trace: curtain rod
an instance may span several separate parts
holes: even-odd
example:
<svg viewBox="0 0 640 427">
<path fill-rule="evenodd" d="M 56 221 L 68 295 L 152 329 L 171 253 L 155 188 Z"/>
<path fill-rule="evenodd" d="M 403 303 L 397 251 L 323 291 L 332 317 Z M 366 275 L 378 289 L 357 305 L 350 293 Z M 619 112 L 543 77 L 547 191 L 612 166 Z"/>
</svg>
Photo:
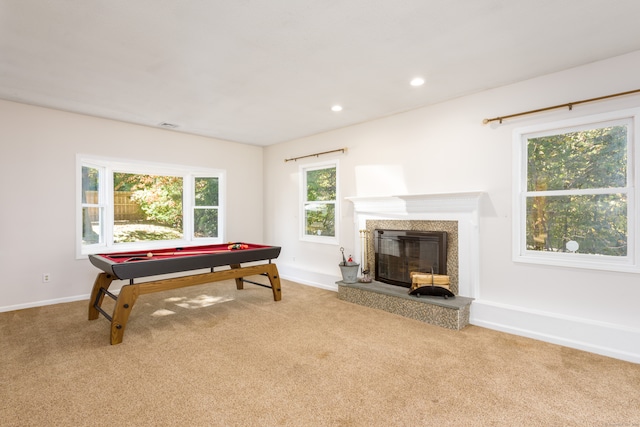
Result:
<svg viewBox="0 0 640 427">
<path fill-rule="evenodd" d="M 489 119 L 484 119 L 482 124 L 487 124 L 494 121 L 499 121 L 500 125 L 506 119 L 540 112 L 567 107 L 570 110 L 572 110 L 573 106 L 585 103 L 597 101 L 605 99 L 617 97 L 636 93 L 640 93 L 640 89 L 624 92 L 599 97 L 578 101 L 562 104 L 544 108 L 513 114 L 505 116 L 497 117 Z"/>
<path fill-rule="evenodd" d="M 283 160 L 286 162 L 292 161 L 296 161 L 299 159 L 311 157 L 317 157 L 321 155 L 337 152 L 341 152 L 344 153 L 347 151 L 347 147 L 339 149 L 333 150 L 307 155 Z"/>
</svg>

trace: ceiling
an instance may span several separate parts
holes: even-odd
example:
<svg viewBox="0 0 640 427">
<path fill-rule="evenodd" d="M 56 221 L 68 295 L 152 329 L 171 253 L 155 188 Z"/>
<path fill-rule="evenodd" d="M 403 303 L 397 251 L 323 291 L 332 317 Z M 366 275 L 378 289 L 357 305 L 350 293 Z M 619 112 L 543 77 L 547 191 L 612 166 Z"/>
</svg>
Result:
<svg viewBox="0 0 640 427">
<path fill-rule="evenodd" d="M 0 0 L 0 98 L 144 125 L 175 124 L 178 131 L 264 146 L 340 128 L 640 49 L 640 1 L 636 0 L 326 0 L 89 0 Z M 410 79 L 421 75 L 427 83 L 419 87 L 409 86 Z M 330 111 L 335 103 L 343 106 L 341 113 Z"/>
</svg>

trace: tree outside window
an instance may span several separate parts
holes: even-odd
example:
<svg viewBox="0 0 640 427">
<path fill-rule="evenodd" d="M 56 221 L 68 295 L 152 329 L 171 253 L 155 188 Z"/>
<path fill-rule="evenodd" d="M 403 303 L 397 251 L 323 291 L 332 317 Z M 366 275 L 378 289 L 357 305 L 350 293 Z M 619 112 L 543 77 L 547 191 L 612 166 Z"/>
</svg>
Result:
<svg viewBox="0 0 640 427">
<path fill-rule="evenodd" d="M 114 216 L 114 226 L 113 231 L 114 243 L 181 239 L 183 234 L 183 177 L 122 173 L 113 173 L 114 183 L 113 200 Z"/>
<path fill-rule="evenodd" d="M 304 236 L 327 237 L 336 238 L 336 219 L 337 183 L 337 167 L 334 163 L 330 166 L 326 166 L 312 167 L 303 169 L 304 185 L 303 219 L 304 217 L 303 232 Z"/>
<path fill-rule="evenodd" d="M 562 124 L 549 124 L 547 130 L 539 126 L 514 131 L 517 145 L 513 155 L 516 161 L 514 195 L 514 260 L 528 262 L 625 271 L 638 269 L 636 249 L 637 243 L 634 196 L 637 192 L 634 175 L 633 145 L 636 116 L 611 113 L 594 118 L 578 119 Z"/>
<path fill-rule="evenodd" d="M 103 242 L 104 231 L 102 226 L 104 222 L 100 219 L 104 217 L 104 206 L 100 202 L 99 198 L 100 182 L 100 168 L 86 166 L 82 166 L 82 192 L 81 196 L 82 210 L 82 244 L 98 244 Z"/>
<path fill-rule="evenodd" d="M 526 241 L 528 250 L 543 251 L 569 251 L 566 246 L 569 241 L 578 243 L 576 252 L 601 255 L 622 256 L 627 255 L 627 198 L 626 194 L 627 172 L 627 144 L 628 130 L 626 125 L 615 125 L 527 139 L 528 162 L 527 167 L 527 222 Z"/>
<path fill-rule="evenodd" d="M 199 177 L 195 179 L 195 189 L 194 193 L 195 197 L 194 216 L 194 236 L 199 238 L 206 237 L 218 237 L 218 221 L 219 199 L 219 178 L 203 177 Z"/>
</svg>

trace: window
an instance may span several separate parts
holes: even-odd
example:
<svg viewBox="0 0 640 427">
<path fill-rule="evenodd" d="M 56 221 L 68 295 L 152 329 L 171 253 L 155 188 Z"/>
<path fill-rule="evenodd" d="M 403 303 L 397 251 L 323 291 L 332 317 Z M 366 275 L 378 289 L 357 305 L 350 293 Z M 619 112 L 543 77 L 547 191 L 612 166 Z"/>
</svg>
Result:
<svg viewBox="0 0 640 427">
<path fill-rule="evenodd" d="M 638 187 L 635 176 L 634 142 L 637 125 L 637 111 L 610 114 L 559 123 L 516 130 L 514 136 L 516 146 L 514 153 L 514 259 L 518 261 L 577 267 L 625 271 L 638 271 L 636 231 L 638 227 L 635 203 Z"/>
<path fill-rule="evenodd" d="M 301 187 L 302 191 L 301 198 L 302 202 L 301 211 L 301 239 L 310 241 L 337 244 L 338 193 L 337 188 L 338 166 L 337 161 L 301 167 L 301 174 L 302 180 Z"/>
<path fill-rule="evenodd" d="M 224 242 L 224 217 L 223 213 L 224 171 L 155 164 L 147 164 L 79 155 L 77 159 L 78 169 L 79 206 L 78 233 L 78 255 L 134 249 L 158 248 L 166 245 L 183 246 Z"/>
<path fill-rule="evenodd" d="M 219 183 L 220 179 L 217 177 L 195 177 L 194 196 L 195 196 L 194 213 L 194 237 L 199 238 L 214 237 L 218 237 L 218 231 L 219 191 Z"/>
</svg>

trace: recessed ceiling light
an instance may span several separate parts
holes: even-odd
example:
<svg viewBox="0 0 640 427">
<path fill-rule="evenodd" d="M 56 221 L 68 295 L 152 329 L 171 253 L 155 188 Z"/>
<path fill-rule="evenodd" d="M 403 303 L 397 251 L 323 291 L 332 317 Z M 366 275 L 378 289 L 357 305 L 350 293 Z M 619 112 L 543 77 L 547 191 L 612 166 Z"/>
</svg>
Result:
<svg viewBox="0 0 640 427">
<path fill-rule="evenodd" d="M 335 105 L 331 107 L 331 110 L 334 112 L 339 112 L 343 110 L 343 107 L 339 105 Z"/>
<path fill-rule="evenodd" d="M 413 86 L 420 86 L 424 84 L 425 82 L 425 80 L 424 79 L 420 77 L 415 77 L 417 78 L 413 78 L 410 83 L 412 87 Z"/>
</svg>

